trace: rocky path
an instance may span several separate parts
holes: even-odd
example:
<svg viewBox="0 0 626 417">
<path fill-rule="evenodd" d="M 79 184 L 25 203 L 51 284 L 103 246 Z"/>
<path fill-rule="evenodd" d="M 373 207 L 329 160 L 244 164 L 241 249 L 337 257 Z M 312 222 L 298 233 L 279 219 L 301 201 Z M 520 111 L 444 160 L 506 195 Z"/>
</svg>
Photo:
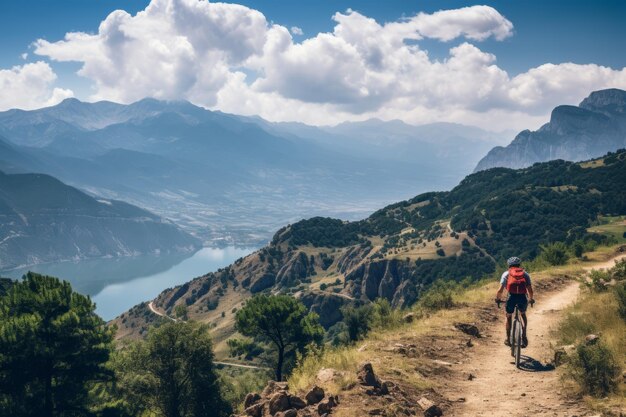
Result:
<svg viewBox="0 0 626 417">
<path fill-rule="evenodd" d="M 562 290 L 551 294 L 547 297 L 537 296 L 537 303 L 534 309 L 529 309 L 529 347 L 523 351 L 521 370 L 515 368 L 509 349 L 504 346 L 504 320 L 498 320 L 489 330 L 487 337 L 477 340 L 470 362 L 463 366 L 462 372 L 467 375 L 473 374 L 472 380 L 467 379 L 458 385 L 456 395 L 466 400 L 458 404 L 450 414 L 456 416 L 564 416 L 585 415 L 583 410 L 577 402 L 569 402 L 561 395 L 559 377 L 552 365 L 547 365 L 553 354 L 550 344 L 550 332 L 557 324 L 562 316 L 563 309 L 575 301 L 579 292 L 579 282 L 573 282 L 567 284 Z"/>
</svg>

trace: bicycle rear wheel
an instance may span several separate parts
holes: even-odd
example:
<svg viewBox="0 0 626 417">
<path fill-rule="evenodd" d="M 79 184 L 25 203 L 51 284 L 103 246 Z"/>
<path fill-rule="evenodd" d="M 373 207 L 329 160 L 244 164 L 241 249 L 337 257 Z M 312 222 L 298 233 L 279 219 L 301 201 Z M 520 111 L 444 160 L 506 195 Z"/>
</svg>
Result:
<svg viewBox="0 0 626 417">
<path fill-rule="evenodd" d="M 515 329 L 514 336 L 515 334 L 514 353 L 515 363 L 516 369 L 520 367 L 521 354 L 522 332 L 522 327 L 520 322 L 517 319 L 515 322 Z"/>
</svg>

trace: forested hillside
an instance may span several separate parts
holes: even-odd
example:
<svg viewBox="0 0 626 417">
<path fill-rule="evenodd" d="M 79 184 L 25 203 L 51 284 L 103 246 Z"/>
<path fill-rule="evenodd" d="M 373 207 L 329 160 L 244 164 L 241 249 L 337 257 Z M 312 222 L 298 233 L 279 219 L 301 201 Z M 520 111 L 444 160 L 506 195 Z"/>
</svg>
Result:
<svg viewBox="0 0 626 417">
<path fill-rule="evenodd" d="M 39 174 L 5 174 L 0 171 L 0 270 L 46 262 L 103 257 L 127 256 L 140 254 L 190 251 L 199 247 L 200 242 L 171 223 L 147 211 L 120 201 L 105 199 L 96 199 L 47 175 Z"/>
<path fill-rule="evenodd" d="M 178 306 L 185 309 L 189 317 L 212 322 L 222 338 L 232 333 L 232 317 L 251 294 L 279 291 L 296 295 L 312 310 L 320 314 L 322 324 L 328 328 L 342 318 L 339 306 L 384 298 L 397 308 L 412 305 L 435 280 L 474 280 L 494 271 L 508 257 L 515 255 L 527 260 L 536 257 L 542 246 L 555 242 L 583 245 L 606 238 L 585 231 L 601 215 L 617 215 L 626 213 L 626 151 L 620 151 L 593 161 L 574 163 L 559 160 L 535 165 L 521 170 L 498 168 L 470 175 L 450 192 L 427 193 L 381 209 L 362 221 L 350 222 L 319 217 L 301 221 L 278 231 L 269 245 L 223 269 L 164 292 L 154 301 L 154 306 L 167 314 L 173 314 Z M 149 322 L 156 318 L 144 303 L 119 317 L 120 337 L 145 333 Z"/>
</svg>

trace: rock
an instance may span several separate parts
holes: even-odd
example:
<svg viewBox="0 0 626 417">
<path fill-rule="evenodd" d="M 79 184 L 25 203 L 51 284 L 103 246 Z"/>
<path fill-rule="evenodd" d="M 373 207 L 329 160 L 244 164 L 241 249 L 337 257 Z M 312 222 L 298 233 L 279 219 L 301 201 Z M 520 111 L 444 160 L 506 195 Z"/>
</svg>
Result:
<svg viewBox="0 0 626 417">
<path fill-rule="evenodd" d="M 291 408 L 289 395 L 284 391 L 278 391 L 272 395 L 269 401 L 269 412 L 272 416 L 281 411 L 285 411 Z"/>
<path fill-rule="evenodd" d="M 380 388 L 381 384 L 380 380 L 378 378 L 375 374 L 371 363 L 367 362 L 360 365 L 357 374 L 357 378 L 359 382 L 363 385 L 370 386 L 376 388 Z"/>
<path fill-rule="evenodd" d="M 473 336 L 480 339 L 481 335 L 479 329 L 473 324 L 467 323 L 454 323 L 454 327 L 459 330 L 466 334 Z"/>
<path fill-rule="evenodd" d="M 339 401 L 337 396 L 330 396 L 325 400 L 319 403 L 317 408 L 319 416 L 320 415 L 321 416 L 325 414 L 329 414 L 332 410 L 332 408 L 336 407 L 338 405 Z"/>
<path fill-rule="evenodd" d="M 474 378 L 475 380 L 475 376 L 471 373 L 469 374 L 467 379 L 470 381 L 472 381 Z"/>
<path fill-rule="evenodd" d="M 244 400 L 244 409 L 246 409 L 251 406 L 258 402 L 261 398 L 260 394 L 254 393 L 251 393 L 247 394 Z"/>
<path fill-rule="evenodd" d="M 324 391 L 321 387 L 315 386 L 305 395 L 305 397 L 307 404 L 312 405 L 316 404 L 323 400 L 325 393 Z"/>
<path fill-rule="evenodd" d="M 271 396 L 275 393 L 279 391 L 285 391 L 289 390 L 287 382 L 283 382 L 269 381 L 267 385 L 262 392 L 261 395 L 263 398 L 267 398 Z"/>
<path fill-rule="evenodd" d="M 473 347 L 474 345 L 471 339 L 468 339 L 467 343 L 466 341 L 466 346 L 469 347 Z"/>
<path fill-rule="evenodd" d="M 406 323 L 412 323 L 416 318 L 416 317 L 415 313 L 410 312 L 412 313 L 407 313 L 407 314 L 403 316 L 402 320 Z"/>
<path fill-rule="evenodd" d="M 292 408 L 297 409 L 301 409 L 306 408 L 307 404 L 304 400 L 299 397 L 294 395 L 290 395 L 289 398 L 289 403 Z"/>
<path fill-rule="evenodd" d="M 341 376 L 340 372 L 334 369 L 330 368 L 323 368 L 319 370 L 316 376 L 316 381 L 321 384 L 324 384 L 333 382 Z"/>
<path fill-rule="evenodd" d="M 600 337 L 599 335 L 591 334 L 590 334 L 585 337 L 585 344 L 588 345 L 594 345 L 599 341 Z"/>
<path fill-rule="evenodd" d="M 568 361 L 568 359 L 576 349 L 576 345 L 566 345 L 557 348 L 554 353 L 554 358 L 553 363 L 555 367 L 561 366 Z"/>
<path fill-rule="evenodd" d="M 435 403 L 428 399 L 423 396 L 418 402 L 418 404 L 423 411 L 423 415 L 426 417 L 436 417 L 443 416 L 443 412 Z"/>
<path fill-rule="evenodd" d="M 264 404 L 262 403 L 258 403 L 246 408 L 245 409 L 245 415 L 252 417 L 261 417 L 263 416 L 263 412 Z"/>
<path fill-rule="evenodd" d="M 290 409 L 283 412 L 279 412 L 274 415 L 274 417 L 297 417 L 298 413 L 297 410 L 293 409 Z"/>
</svg>

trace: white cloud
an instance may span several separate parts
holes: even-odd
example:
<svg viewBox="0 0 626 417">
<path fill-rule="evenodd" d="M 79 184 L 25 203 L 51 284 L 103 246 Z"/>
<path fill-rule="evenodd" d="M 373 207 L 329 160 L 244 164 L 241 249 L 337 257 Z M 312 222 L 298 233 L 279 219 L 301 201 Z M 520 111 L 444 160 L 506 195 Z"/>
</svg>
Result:
<svg viewBox="0 0 626 417">
<path fill-rule="evenodd" d="M 409 21 L 409 25 L 414 27 L 417 32 L 425 37 L 438 39 L 444 41 L 449 41 L 462 36 L 472 40 L 481 41 L 493 36 L 496 40 L 502 40 L 512 35 L 513 29 L 513 24 L 492 7 L 486 6 L 473 6 L 452 10 L 443 10 L 430 14 L 420 13 Z"/>
<path fill-rule="evenodd" d="M 304 34 L 303 30 L 299 27 L 295 26 L 292 26 L 290 29 L 291 33 L 294 35 L 302 36 Z"/>
<path fill-rule="evenodd" d="M 415 123 L 443 120 L 472 123 L 495 128 L 520 128 L 526 123 L 543 121 L 551 108 L 562 103 L 576 104 L 592 90 L 607 87 L 626 87 L 626 69 L 618 70 L 596 65 L 546 64 L 512 76 L 498 66 L 496 57 L 469 42 L 489 39 L 502 40 L 513 35 L 513 24 L 492 7 L 475 6 L 414 16 L 383 24 L 352 10 L 334 14 L 335 27 L 331 33 L 320 33 L 296 43 L 292 37 L 298 29 L 269 23 L 260 12 L 240 5 L 194 0 L 153 0 L 145 10 L 133 16 L 123 11 L 114 11 L 101 24 L 96 34 L 68 33 L 62 41 L 38 40 L 35 45 L 35 53 L 60 61 L 77 61 L 82 63 L 79 74 L 94 81 L 95 93 L 91 98 L 129 102 L 148 96 L 165 99 L 186 99 L 207 107 L 240 114 L 257 114 L 270 120 L 294 120 L 317 124 L 326 124 L 371 117 L 398 118 Z M 451 44 L 446 59 L 433 59 L 418 43 L 424 37 L 446 42 L 461 38 L 461 43 Z"/>
<path fill-rule="evenodd" d="M 28 53 L 22 53 L 20 56 L 22 60 L 26 60 L 28 57 Z"/>
<path fill-rule="evenodd" d="M 56 104 L 66 98 L 73 96 L 73 91 L 59 88 L 54 88 L 53 84 L 57 77 L 50 66 L 46 63 L 42 61 L 25 64 L 22 66 L 15 66 L 10 69 L 0 69 L 0 110 L 5 110 L 13 108 L 32 109 Z"/>
</svg>

